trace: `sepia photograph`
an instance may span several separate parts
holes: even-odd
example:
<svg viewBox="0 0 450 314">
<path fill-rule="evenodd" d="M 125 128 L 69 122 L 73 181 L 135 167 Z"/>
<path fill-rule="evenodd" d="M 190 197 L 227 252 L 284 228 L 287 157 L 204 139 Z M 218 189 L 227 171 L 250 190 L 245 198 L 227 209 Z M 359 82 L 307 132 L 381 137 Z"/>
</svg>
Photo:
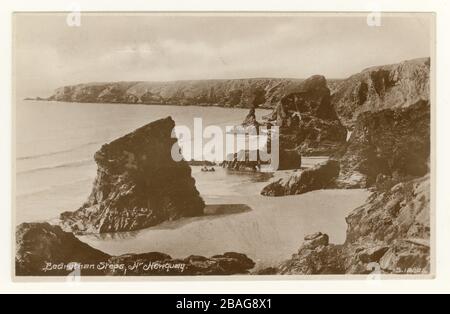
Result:
<svg viewBox="0 0 450 314">
<path fill-rule="evenodd" d="M 145 280 L 156 278 L 276 278 L 280 279 L 361 278 L 432 278 L 435 274 L 434 170 L 435 164 L 434 133 L 435 13 L 384 13 L 166 12 L 73 12 L 17 12 L 13 14 L 12 54 L 13 110 L 13 272 L 15 280 L 26 280 L 135 277 Z"/>
</svg>

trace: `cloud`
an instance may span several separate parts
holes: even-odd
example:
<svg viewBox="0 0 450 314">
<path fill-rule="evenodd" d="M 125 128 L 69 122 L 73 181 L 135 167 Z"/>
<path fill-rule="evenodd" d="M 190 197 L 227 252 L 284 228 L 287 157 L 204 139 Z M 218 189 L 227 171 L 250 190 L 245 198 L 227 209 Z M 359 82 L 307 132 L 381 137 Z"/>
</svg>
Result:
<svg viewBox="0 0 450 314">
<path fill-rule="evenodd" d="M 345 77 L 368 66 L 397 62 L 407 59 L 430 55 L 430 37 L 431 21 L 428 15 L 415 15 L 383 17 L 383 26 L 378 28 L 368 27 L 364 15 L 345 16 L 289 15 L 245 15 L 241 16 L 223 15 L 195 15 L 191 16 L 175 15 L 111 15 L 89 14 L 82 16 L 82 28 L 70 28 L 65 25 L 65 16 L 58 14 L 30 14 L 16 17 L 16 70 L 18 86 L 24 89 L 28 86 L 49 93 L 58 86 L 93 81 L 122 81 L 151 80 L 155 81 L 195 79 L 259 77 L 306 77 L 313 74 L 322 74 L 328 77 Z"/>
</svg>

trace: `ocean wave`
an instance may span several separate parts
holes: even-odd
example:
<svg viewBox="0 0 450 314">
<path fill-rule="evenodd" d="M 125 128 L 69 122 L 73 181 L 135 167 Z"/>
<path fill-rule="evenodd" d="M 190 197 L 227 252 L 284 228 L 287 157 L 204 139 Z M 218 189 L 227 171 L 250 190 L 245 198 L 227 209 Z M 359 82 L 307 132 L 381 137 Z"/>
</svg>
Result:
<svg viewBox="0 0 450 314">
<path fill-rule="evenodd" d="M 83 160 L 73 161 L 69 162 L 52 165 L 50 165 L 29 169 L 27 170 L 17 171 L 17 174 L 33 173 L 34 172 L 49 170 L 61 168 L 68 168 L 82 166 L 87 165 L 93 162 L 93 160 L 91 159 L 85 159 Z"/>
<path fill-rule="evenodd" d="M 64 150 L 57 151 L 39 154 L 18 157 L 16 160 L 20 161 L 21 160 L 27 160 L 34 159 L 51 156 L 67 153 L 69 153 L 83 148 L 94 145 L 97 145 L 101 143 L 103 143 L 99 141 L 95 142 L 89 142 L 85 144 L 71 148 Z"/>
</svg>

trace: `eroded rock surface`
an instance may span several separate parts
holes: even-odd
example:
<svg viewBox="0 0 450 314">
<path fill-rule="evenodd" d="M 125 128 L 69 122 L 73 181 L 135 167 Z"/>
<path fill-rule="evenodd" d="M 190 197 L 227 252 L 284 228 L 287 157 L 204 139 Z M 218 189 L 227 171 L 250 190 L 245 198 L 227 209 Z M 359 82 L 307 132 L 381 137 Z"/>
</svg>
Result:
<svg viewBox="0 0 450 314">
<path fill-rule="evenodd" d="M 296 150 L 302 155 L 328 155 L 337 150 L 345 142 L 347 132 L 344 126 L 340 122 L 332 105 L 330 93 L 325 77 L 317 75 L 305 80 L 289 93 L 282 98 L 275 108 L 273 113 L 267 118 L 269 122 L 280 127 L 280 151 L 287 150 Z"/>
<path fill-rule="evenodd" d="M 372 67 L 364 70 L 360 73 L 353 75 L 347 79 L 340 82 L 334 87 L 335 90 L 332 96 L 332 102 L 341 121 L 345 126 L 352 129 L 360 113 L 371 111 L 377 111 L 385 109 L 404 108 L 411 106 L 422 100 L 430 100 L 430 58 L 424 58 L 405 61 L 397 64 Z"/>
<path fill-rule="evenodd" d="M 362 113 L 357 120 L 354 130 L 340 159 L 341 165 L 340 184 L 344 187 L 357 187 L 366 188 L 374 185 L 381 174 L 399 181 L 403 178 L 424 176 L 429 170 L 430 142 L 431 138 L 430 127 L 430 105 L 428 101 L 421 101 L 406 108 L 394 109 L 387 109 L 377 112 Z"/>
<path fill-rule="evenodd" d="M 102 233 L 137 230 L 156 225 L 162 222 L 187 217 L 202 215 L 205 204 L 195 186 L 195 181 L 191 175 L 191 169 L 185 161 L 175 162 L 171 154 L 172 148 L 177 140 L 171 137 L 175 123 L 170 117 L 146 125 L 102 147 L 94 156 L 98 167 L 97 174 L 91 194 L 85 204 L 75 212 L 68 212 L 61 214 L 60 218 L 63 229 L 72 231 L 76 233 Z"/>
</svg>

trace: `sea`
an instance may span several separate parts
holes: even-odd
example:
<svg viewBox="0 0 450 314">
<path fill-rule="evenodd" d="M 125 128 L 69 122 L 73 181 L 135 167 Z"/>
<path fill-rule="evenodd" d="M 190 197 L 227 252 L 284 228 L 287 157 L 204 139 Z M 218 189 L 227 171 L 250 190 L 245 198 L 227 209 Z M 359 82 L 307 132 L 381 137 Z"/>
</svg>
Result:
<svg viewBox="0 0 450 314">
<path fill-rule="evenodd" d="M 197 188 L 207 204 L 205 216 L 164 223 L 158 226 L 134 232 L 79 236 L 80 240 L 96 248 L 113 255 L 130 253 L 163 252 L 175 258 L 182 258 L 192 255 L 211 256 L 228 252 L 237 252 L 246 254 L 256 262 L 259 268 L 275 266 L 297 252 L 306 235 L 320 231 L 328 234 L 332 243 L 344 243 L 346 228 L 345 218 L 351 211 L 365 202 L 370 193 L 365 190 L 320 190 L 301 195 L 275 198 L 260 196 L 261 189 L 276 177 L 283 174 L 236 172 L 216 167 L 216 172 L 203 172 L 196 166 L 191 168 Z M 96 173 L 96 165 L 92 156 L 101 146 L 155 120 L 171 116 L 177 124 L 193 128 L 195 118 L 202 118 L 203 126 L 215 125 L 223 128 L 240 124 L 248 113 L 247 109 L 207 107 L 85 103 L 70 103 L 22 100 L 17 103 L 15 109 L 15 200 L 15 223 L 53 221 L 63 212 L 77 210 L 89 196 Z M 303 167 L 311 167 L 327 158 L 326 157 L 303 158 Z M 268 114 L 268 110 L 257 110 L 258 119 Z"/>
</svg>

